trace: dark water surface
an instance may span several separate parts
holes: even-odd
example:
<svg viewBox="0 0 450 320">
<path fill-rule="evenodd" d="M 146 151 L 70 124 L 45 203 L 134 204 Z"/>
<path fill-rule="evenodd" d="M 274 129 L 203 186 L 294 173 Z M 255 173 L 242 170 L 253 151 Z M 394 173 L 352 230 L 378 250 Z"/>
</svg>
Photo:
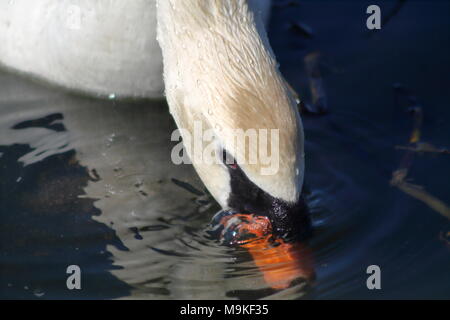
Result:
<svg viewBox="0 0 450 320">
<path fill-rule="evenodd" d="M 311 298 L 315 299 L 374 298 L 450 298 L 450 225 L 448 217 L 450 202 L 450 155 L 443 152 L 409 152 L 397 147 L 416 147 L 408 144 L 414 121 L 422 113 L 420 147 L 450 148 L 450 44 L 450 3 L 442 1 L 379 2 L 384 17 L 397 10 L 378 33 L 370 33 L 365 26 L 367 6 L 373 3 L 325 1 L 281 1 L 275 1 L 269 35 L 284 75 L 312 109 L 314 105 L 310 87 L 312 73 L 314 86 L 323 85 L 322 106 L 329 110 L 326 114 L 305 114 L 307 200 L 311 209 L 315 234 L 307 244 L 316 276 L 314 283 L 299 282 L 285 290 L 271 290 L 245 249 L 224 247 L 206 237 L 205 229 L 218 207 L 204 194 L 202 185 L 190 166 L 174 166 L 170 159 L 170 135 L 175 127 L 164 102 L 100 100 L 78 96 L 2 71 L 0 75 L 0 298 L 64 299 L 87 298 L 132 298 L 155 299 L 180 298 Z M 367 290 L 366 267 L 377 264 L 382 270 L 382 290 Z M 82 290 L 67 290 L 66 267 L 73 264 L 81 267 Z M 408 168 L 407 176 L 394 186 L 391 182 L 393 172 L 400 168 Z M 407 112 L 408 107 L 416 107 L 416 113 Z"/>
</svg>

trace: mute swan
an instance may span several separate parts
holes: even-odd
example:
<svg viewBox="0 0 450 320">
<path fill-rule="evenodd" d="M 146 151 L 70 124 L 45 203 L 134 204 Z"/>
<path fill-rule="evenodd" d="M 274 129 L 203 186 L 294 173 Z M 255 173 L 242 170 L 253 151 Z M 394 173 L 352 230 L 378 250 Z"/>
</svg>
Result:
<svg viewBox="0 0 450 320">
<path fill-rule="evenodd" d="M 268 176 L 261 174 L 262 163 L 230 165 L 223 163 L 207 163 L 193 159 L 193 165 L 206 187 L 223 208 L 245 213 L 254 213 L 268 216 L 272 223 L 274 232 L 281 236 L 296 237 L 309 222 L 301 198 L 304 172 L 303 129 L 295 100 L 280 73 L 264 29 L 263 17 L 248 7 L 268 8 L 268 1 L 250 0 L 156 0 L 156 15 L 153 1 L 138 0 L 131 2 L 120 0 L 97 2 L 87 0 L 69 1 L 35 0 L 0 1 L 0 61 L 12 68 L 36 75 L 70 88 L 105 95 L 113 93 L 117 96 L 158 97 L 163 90 L 160 49 L 156 45 L 156 31 L 163 58 L 165 92 L 171 113 L 178 127 L 192 132 L 195 121 L 202 123 L 204 129 L 214 130 L 217 150 L 222 150 L 236 159 L 242 154 L 246 159 L 250 151 L 245 148 L 233 150 L 233 137 L 228 133 L 235 129 L 279 129 L 278 171 Z M 275 145 L 275 140 L 269 140 L 269 144 Z"/>
<path fill-rule="evenodd" d="M 253 129 L 279 129 L 278 154 L 280 166 L 275 174 L 261 175 L 262 162 L 251 164 L 248 160 L 233 166 L 215 162 L 210 164 L 190 155 L 195 169 L 208 189 L 221 206 L 239 212 L 255 213 L 269 216 L 276 234 L 294 236 L 304 231 L 296 228 L 308 225 L 300 195 L 304 176 L 303 128 L 295 100 L 280 73 L 261 21 L 248 8 L 246 0 L 213 0 L 209 1 L 189 0 L 157 0 L 158 39 L 163 52 L 165 91 L 170 110 L 179 128 L 186 128 L 188 132 L 195 132 L 194 123 L 201 122 L 204 129 L 213 129 L 216 145 L 235 159 L 248 159 L 249 153 L 256 152 L 257 147 L 248 149 L 244 144 L 234 149 L 234 136 L 230 133 L 237 129 L 246 130 Z M 276 145 L 272 137 L 268 144 Z"/>
<path fill-rule="evenodd" d="M 113 95 L 117 97 L 124 96 L 159 98 L 163 97 L 162 61 L 161 50 L 156 40 L 156 0 L 108 0 L 102 1 L 80 0 L 65 1 L 55 0 L 0 0 L 0 65 L 24 72 L 71 89 L 103 96 Z M 268 20 L 270 0 L 249 0 L 254 12 L 261 12 L 264 22 Z"/>
</svg>

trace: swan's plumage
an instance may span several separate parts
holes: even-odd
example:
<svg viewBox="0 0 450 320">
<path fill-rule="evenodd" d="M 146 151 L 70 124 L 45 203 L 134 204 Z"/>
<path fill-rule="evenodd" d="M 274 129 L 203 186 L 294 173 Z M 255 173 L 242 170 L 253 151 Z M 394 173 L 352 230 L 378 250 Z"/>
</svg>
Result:
<svg viewBox="0 0 450 320">
<path fill-rule="evenodd" d="M 124 95 L 128 96 L 151 97 L 160 96 L 163 92 L 161 52 L 156 42 L 155 2 L 143 0 L 124 1 L 120 0 L 93 1 L 89 0 L 66 1 L 44 0 L 18 0 L 12 1 L 0 0 L 0 62 L 11 68 L 26 72 L 66 87 L 90 93 L 105 95 L 113 93 L 117 96 Z"/>
<path fill-rule="evenodd" d="M 87 0 L 73 0 L 69 1 L 57 0 L 0 0 L 0 63 L 10 68 L 24 72 L 68 88 L 93 94 L 123 96 L 148 97 L 162 97 L 164 88 L 162 77 L 162 62 L 161 51 L 156 39 L 156 17 L 155 0 L 103 0 L 99 1 Z M 264 10 L 263 15 L 268 16 L 269 0 L 252 0 L 255 10 Z"/>
<path fill-rule="evenodd" d="M 100 95 L 147 97 L 161 97 L 164 87 L 171 112 L 178 126 L 191 131 L 195 121 L 200 121 L 205 129 L 212 128 L 215 132 L 217 147 L 225 149 L 238 159 L 246 159 L 252 150 L 231 148 L 232 140 L 231 134 L 233 129 L 279 129 L 279 169 L 274 175 L 261 175 L 262 163 L 250 164 L 241 162 L 240 167 L 251 183 L 271 197 L 293 205 L 298 202 L 302 187 L 304 170 L 302 124 L 293 98 L 279 71 L 264 30 L 263 21 L 267 20 L 270 0 L 104 0 L 100 1 L 84 0 L 13 0 L 0 0 L 0 64 L 47 80 L 69 88 Z M 194 166 L 208 189 L 224 208 L 228 207 L 231 190 L 229 173 L 224 165 L 196 162 L 194 157 Z M 162 77 L 163 61 L 164 57 L 164 84 Z"/>
<path fill-rule="evenodd" d="M 239 158 L 238 154 L 233 153 L 231 146 L 233 129 L 279 129 L 279 171 L 274 175 L 261 175 L 261 162 L 253 164 L 244 163 L 240 165 L 247 177 L 260 188 L 272 196 L 293 203 L 298 200 L 303 180 L 303 131 L 295 103 L 279 71 L 258 15 L 254 15 L 248 8 L 246 0 L 210 1 L 188 0 L 158 0 L 158 38 L 163 51 L 166 94 L 171 112 L 180 128 L 185 128 L 192 133 L 194 121 L 202 121 L 204 129 L 213 128 L 218 139 L 217 144 L 231 153 L 234 158 Z M 224 164 L 209 164 L 193 159 L 194 166 L 208 188 L 222 206 L 227 207 L 226 197 L 230 192 L 229 174 Z M 246 154 L 250 150 L 238 149 L 237 153 Z"/>
</svg>

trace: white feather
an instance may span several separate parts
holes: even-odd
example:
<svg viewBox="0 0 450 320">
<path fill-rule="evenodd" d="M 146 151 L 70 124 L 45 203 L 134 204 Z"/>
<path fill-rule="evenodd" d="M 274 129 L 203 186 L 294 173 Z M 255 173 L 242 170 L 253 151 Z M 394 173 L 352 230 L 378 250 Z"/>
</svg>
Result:
<svg viewBox="0 0 450 320">
<path fill-rule="evenodd" d="M 236 158 L 247 159 L 250 152 L 258 153 L 254 144 L 252 151 L 243 148 L 233 151 L 232 144 L 234 130 L 263 129 L 279 129 L 279 170 L 273 175 L 261 175 L 262 163 L 240 163 L 241 167 L 250 180 L 272 196 L 291 202 L 297 201 L 302 187 L 304 167 L 303 150 L 303 130 L 295 102 L 280 73 L 258 15 L 254 15 L 248 8 L 246 0 L 169 0 L 157 0 L 158 38 L 162 48 L 164 63 L 164 78 L 168 103 L 179 128 L 183 128 L 193 133 L 193 124 L 197 121 L 202 122 L 203 129 L 214 129 L 219 144 Z M 227 170 L 222 164 L 207 164 L 202 159 L 198 160 L 190 154 L 192 162 L 206 186 L 222 206 L 226 206 L 226 199 L 230 191 L 229 175 Z"/>
<path fill-rule="evenodd" d="M 160 48 L 156 40 L 156 17 L 155 0 L 0 0 L 0 63 L 12 69 L 27 73 L 68 88 L 93 94 L 123 96 L 148 97 L 162 97 L 164 87 L 162 77 L 162 60 Z M 253 0 L 256 10 L 262 11 L 267 20 L 270 0 Z"/>
</svg>

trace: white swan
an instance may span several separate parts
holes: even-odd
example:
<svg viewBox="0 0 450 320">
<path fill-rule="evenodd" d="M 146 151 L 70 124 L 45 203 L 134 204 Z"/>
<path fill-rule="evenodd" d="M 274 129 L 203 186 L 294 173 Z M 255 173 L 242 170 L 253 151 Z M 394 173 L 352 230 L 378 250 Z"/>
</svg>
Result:
<svg viewBox="0 0 450 320">
<path fill-rule="evenodd" d="M 203 124 L 203 130 L 210 129 L 215 131 L 216 151 L 225 150 L 235 158 L 248 158 L 248 148 L 233 149 L 233 138 L 229 133 L 236 129 L 279 129 L 279 170 L 273 175 L 261 175 L 262 162 L 252 164 L 240 163 L 238 167 L 219 163 L 207 164 L 192 157 L 194 166 L 205 185 L 222 207 L 240 212 L 267 214 L 279 235 L 293 235 L 307 218 L 302 210 L 301 193 L 304 173 L 303 128 L 294 98 L 280 73 L 266 36 L 261 15 L 254 13 L 248 6 L 267 8 L 268 1 L 250 0 L 156 0 L 158 42 L 163 50 L 165 91 L 171 112 L 178 126 L 193 132 L 196 120 Z M 70 88 L 106 95 L 112 93 L 118 96 L 157 97 L 162 91 L 160 50 L 156 45 L 154 1 L 136 0 L 132 1 L 112 0 L 99 2 L 86 0 L 68 1 L 40 0 L 31 2 L 26 0 L 5 1 L 0 1 L 0 61 L 12 68 L 36 75 Z M 273 138 L 268 144 L 275 145 Z"/>
<path fill-rule="evenodd" d="M 163 96 L 162 61 L 161 51 L 156 39 L 156 0 L 104 0 L 100 1 L 84 0 L 63 1 L 59 0 L 0 0 L 0 64 L 44 79 L 68 88 L 103 96 L 115 95 L 116 97 L 125 96 L 158 98 Z M 261 11 L 264 21 L 268 20 L 270 0 L 249 0 L 256 13 Z"/>
</svg>

